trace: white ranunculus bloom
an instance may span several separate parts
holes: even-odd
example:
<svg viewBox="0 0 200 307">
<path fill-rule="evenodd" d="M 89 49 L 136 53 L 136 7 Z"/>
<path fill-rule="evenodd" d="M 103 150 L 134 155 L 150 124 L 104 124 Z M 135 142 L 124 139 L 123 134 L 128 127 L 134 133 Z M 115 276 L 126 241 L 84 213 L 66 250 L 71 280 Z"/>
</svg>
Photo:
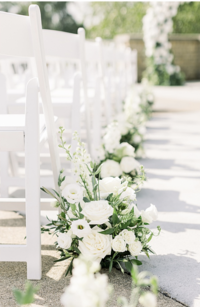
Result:
<svg viewBox="0 0 200 307">
<path fill-rule="evenodd" d="M 140 241 L 134 241 L 133 243 L 129 244 L 129 245 L 128 249 L 132 256 L 138 256 L 142 250 L 142 245 Z"/>
<path fill-rule="evenodd" d="M 86 220 L 82 219 L 77 220 L 73 221 L 72 222 L 71 227 L 72 233 L 80 238 L 81 238 L 89 234 L 91 231 L 90 225 L 88 224 Z"/>
<path fill-rule="evenodd" d="M 87 203 L 82 212 L 87 219 L 90 220 L 89 224 L 98 224 L 100 225 L 105 223 L 109 221 L 109 217 L 113 214 L 113 207 L 109 205 L 108 201 L 104 200 L 100 200 L 98 201 L 92 201 Z"/>
<path fill-rule="evenodd" d="M 71 231 L 66 232 L 68 233 L 59 233 L 58 236 L 57 241 L 59 246 L 64 249 L 67 249 L 71 247 L 72 239 L 71 235 Z"/>
<path fill-rule="evenodd" d="M 135 170 L 139 170 L 140 166 L 140 163 L 132 157 L 123 157 L 120 163 L 121 169 L 123 172 L 128 173 L 129 173 Z"/>
<path fill-rule="evenodd" d="M 132 201 L 135 201 L 136 199 L 136 194 L 135 192 L 132 188 L 128 187 L 127 188 L 120 196 L 120 199 L 124 199 Z"/>
<path fill-rule="evenodd" d="M 120 144 L 117 148 L 115 152 L 117 156 L 121 157 L 128 156 L 134 157 L 135 155 L 135 148 L 126 142 L 124 142 Z"/>
<path fill-rule="evenodd" d="M 126 243 L 123 237 L 119 235 L 115 237 L 112 241 L 112 249 L 116 252 L 125 252 L 127 250 L 126 245 Z"/>
<path fill-rule="evenodd" d="M 156 307 L 157 305 L 157 300 L 156 295 L 150 292 L 145 292 L 141 297 L 140 295 L 139 302 L 143 307 Z"/>
<path fill-rule="evenodd" d="M 125 229 L 118 235 L 122 236 L 122 237 L 128 245 L 129 244 L 130 244 L 134 242 L 135 240 L 135 235 L 133 231 L 130 231 L 126 229 Z"/>
<path fill-rule="evenodd" d="M 142 219 L 144 223 L 150 223 L 148 224 L 152 223 L 152 222 L 157 220 L 158 216 L 158 212 L 156 207 L 154 206 L 156 205 L 151 204 L 150 207 L 145 210 L 146 211 L 142 210 L 141 213 Z"/>
<path fill-rule="evenodd" d="M 134 211 L 134 215 L 138 218 L 141 214 L 136 205 L 134 204 L 133 203 Z"/>
<path fill-rule="evenodd" d="M 111 253 L 111 248 L 112 236 L 110 235 L 106 235 L 98 233 L 102 231 L 103 230 L 96 226 L 92 228 L 91 233 L 85 236 L 82 241 L 79 241 L 79 249 L 80 251 L 86 258 L 89 257 L 100 262 L 106 255 L 110 255 Z"/>
<path fill-rule="evenodd" d="M 119 163 L 115 161 L 111 160 L 107 159 L 109 160 L 107 160 L 102 164 L 101 169 L 101 176 L 102 178 L 109 177 L 117 177 L 121 175 L 122 173 Z"/>
<path fill-rule="evenodd" d="M 70 184 L 65 187 L 62 192 L 62 195 L 66 198 L 68 202 L 73 204 L 76 203 L 80 202 L 83 198 L 83 191 L 81 187 L 79 186 L 81 185 L 79 185 L 75 183 L 76 184 Z"/>
<path fill-rule="evenodd" d="M 115 194 L 122 188 L 121 179 L 117 177 L 113 178 L 114 177 L 107 177 L 99 181 L 99 185 L 101 198 L 106 198 L 109 194 L 113 193 Z"/>
</svg>

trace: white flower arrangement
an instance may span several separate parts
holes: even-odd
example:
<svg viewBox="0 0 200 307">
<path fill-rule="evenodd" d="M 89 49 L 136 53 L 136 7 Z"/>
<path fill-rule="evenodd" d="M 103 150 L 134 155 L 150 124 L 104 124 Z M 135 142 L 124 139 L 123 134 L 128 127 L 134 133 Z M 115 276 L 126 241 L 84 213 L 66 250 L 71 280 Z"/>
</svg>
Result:
<svg viewBox="0 0 200 307">
<path fill-rule="evenodd" d="M 74 266 L 71 277 L 69 286 L 67 286 L 61 298 L 61 304 L 65 307 L 104 307 L 108 306 L 108 302 L 113 290 L 113 286 L 108 282 L 108 276 L 105 274 L 99 274 L 100 266 L 97 261 L 93 261 L 89 258 L 81 256 L 79 258 L 74 260 Z M 137 269 L 134 265 L 131 272 L 132 282 L 132 289 L 129 302 L 126 297 L 119 297 L 118 301 L 122 307 L 135 307 L 138 305 L 138 301 L 143 307 L 157 307 L 157 300 L 158 284 L 156 276 L 152 276 L 149 272 L 144 272 L 138 273 Z M 120 236 L 119 236 L 114 239 L 117 245 L 121 246 L 122 250 L 126 248 Z M 148 286 L 149 287 L 148 291 L 143 288 Z"/>
<path fill-rule="evenodd" d="M 171 49 L 171 44 L 168 40 L 168 34 L 172 31 L 173 25 L 172 18 L 177 14 L 177 10 L 180 2 L 163 2 L 156 1 L 151 3 L 151 5 L 143 19 L 143 32 L 144 34 L 143 39 L 145 44 L 147 60 L 147 67 L 145 75 L 151 84 L 158 85 L 182 85 L 184 82 L 184 78 L 181 72 L 179 66 L 174 65 L 173 60 L 173 55 Z"/>
<path fill-rule="evenodd" d="M 157 219 L 157 211 L 156 207 L 152 205 L 149 209 L 140 212 L 137 208 L 135 190 L 129 186 L 129 182 L 123 177 L 106 177 L 100 180 L 100 175 L 104 164 L 99 166 L 92 162 L 85 149 L 85 145 L 80 140 L 75 133 L 75 138 L 78 142 L 78 148 L 72 155 L 70 151 L 70 147 L 66 147 L 62 137 L 63 131 L 62 127 L 60 130 L 61 147 L 66 151 L 67 159 L 71 161 L 73 165 L 79 165 L 79 169 L 73 167 L 76 178 L 76 183 L 67 185 L 64 184 L 65 178 L 62 171 L 58 180 L 59 187 L 65 186 L 63 190 L 57 191 L 54 190 L 50 191 L 43 187 L 42 190 L 55 198 L 57 202 L 57 206 L 60 210 L 57 220 L 52 220 L 47 226 L 42 227 L 42 231 L 46 231 L 52 234 L 56 235 L 56 245 L 61 254 L 59 261 L 67 259 L 71 259 L 66 275 L 72 272 L 74 258 L 75 259 L 81 255 L 99 262 L 104 267 L 108 267 L 112 271 L 112 267 L 117 265 L 122 268 L 122 262 L 129 271 L 133 264 L 141 265 L 141 262 L 137 258 L 142 251 L 149 257 L 149 253 L 153 252 L 149 244 L 154 234 L 150 229 L 146 226 Z M 132 148 L 130 151 L 129 145 L 124 151 L 133 154 Z M 120 148 L 120 157 L 123 156 L 124 147 Z M 131 155 L 129 159 L 134 159 Z M 127 167 L 125 162 L 125 168 Z"/>
</svg>

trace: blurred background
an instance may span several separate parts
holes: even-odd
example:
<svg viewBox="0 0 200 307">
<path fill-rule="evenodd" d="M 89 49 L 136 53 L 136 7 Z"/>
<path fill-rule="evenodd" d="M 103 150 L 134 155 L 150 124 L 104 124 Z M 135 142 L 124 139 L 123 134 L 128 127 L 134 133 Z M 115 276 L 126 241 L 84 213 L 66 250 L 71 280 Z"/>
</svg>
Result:
<svg viewBox="0 0 200 307">
<path fill-rule="evenodd" d="M 138 51 L 138 81 L 141 81 L 142 76 L 146 66 L 142 29 L 142 20 L 150 6 L 150 2 L 0 2 L 0 10 L 24 15 L 28 15 L 28 5 L 35 3 L 40 6 L 42 17 L 43 28 L 65 31 L 75 33 L 79 27 L 84 27 L 86 31 L 86 37 L 91 40 L 98 36 L 108 40 L 113 39 L 118 42 L 123 43 Z M 186 81 L 195 80 L 200 80 L 200 64 L 199 60 L 200 44 L 200 25 L 199 21 L 200 9 L 200 2 L 180 2 L 176 16 L 173 17 L 173 31 L 168 38 L 172 45 L 172 52 L 174 55 L 174 63 L 179 66 L 185 77 Z"/>
</svg>

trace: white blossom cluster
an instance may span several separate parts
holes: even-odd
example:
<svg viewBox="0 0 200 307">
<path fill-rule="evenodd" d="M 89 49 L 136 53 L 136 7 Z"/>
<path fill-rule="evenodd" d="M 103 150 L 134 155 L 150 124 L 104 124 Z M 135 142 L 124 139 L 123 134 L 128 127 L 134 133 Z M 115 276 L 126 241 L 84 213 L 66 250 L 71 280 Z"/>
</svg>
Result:
<svg viewBox="0 0 200 307">
<path fill-rule="evenodd" d="M 90 259 L 83 257 L 75 259 L 73 265 L 74 265 L 73 274 L 70 280 L 70 285 L 66 289 L 64 293 L 61 297 L 61 302 L 64 307 L 105 307 L 109 297 L 112 287 L 108 282 L 108 278 L 106 274 L 93 274 L 100 270 L 100 266 L 98 262 L 92 261 Z"/>
<path fill-rule="evenodd" d="M 144 35 L 143 37 L 145 45 L 146 51 L 146 55 L 148 58 L 153 57 L 155 65 L 159 65 L 163 64 L 168 74 L 171 75 L 180 71 L 179 66 L 173 65 L 173 55 L 171 52 L 171 44 L 168 40 L 168 34 L 172 31 L 173 25 L 172 18 L 177 14 L 177 10 L 180 2 L 175 2 L 155 1 L 150 3 L 151 5 L 143 19 L 143 31 Z"/>
<path fill-rule="evenodd" d="M 113 287 L 108 281 L 108 275 L 99 273 L 100 267 L 99 263 L 90 259 L 86 258 L 82 256 L 78 256 L 80 257 L 74 260 L 74 266 L 71 277 L 69 286 L 66 287 L 65 291 L 61 297 L 61 304 L 65 307 L 104 307 L 108 306 L 108 301 L 112 293 Z M 138 272 L 134 270 L 134 277 L 137 273 L 138 284 L 136 289 L 133 283 L 133 290 L 132 290 L 130 302 L 128 302 L 127 298 L 123 297 L 117 298 L 122 303 L 122 307 L 129 307 L 136 306 L 138 299 L 140 304 L 144 307 L 157 307 L 157 298 L 155 294 L 149 291 L 142 290 L 142 285 L 146 283 L 147 285 L 149 284 L 152 288 L 151 282 L 146 277 L 149 272 L 142 272 L 138 274 Z M 153 277 L 154 283 L 157 282 L 156 277 Z"/>
<path fill-rule="evenodd" d="M 136 218 L 141 217 L 144 223 L 148 223 L 149 224 L 157 220 L 158 213 L 156 207 L 151 204 L 146 210 L 139 211 L 137 207 L 134 203 L 136 199 L 136 195 L 133 189 L 128 186 L 128 182 L 124 181 L 117 177 L 114 178 L 108 177 L 99 181 L 100 195 L 101 200 L 95 201 L 91 201 L 86 204 L 83 200 L 83 192 L 81 187 L 77 184 L 69 184 L 63 189 L 62 194 L 67 200 L 69 203 L 77 205 L 81 202 L 82 211 L 80 212 L 84 215 L 83 219 L 72 220 L 70 230 L 64 233 L 57 233 L 57 238 L 58 246 L 64 249 L 70 249 L 74 237 L 83 238 L 79 243 L 78 247 L 82 255 L 99 262 L 107 255 L 110 255 L 112 249 L 116 252 L 120 252 L 129 251 L 132 256 L 138 256 L 141 252 L 143 247 L 140 241 L 135 236 L 134 230 L 126 229 L 122 231 L 114 238 L 110 235 L 101 234 L 101 225 L 106 224 L 108 228 L 110 228 L 109 217 L 113 215 L 113 208 L 106 199 L 111 192 L 113 195 L 118 196 L 123 200 L 123 209 L 118 208 L 119 214 L 123 216 L 129 214 L 134 207 L 134 214 Z M 68 212 L 69 218 L 74 219 L 72 212 Z M 95 225 L 94 228 L 90 226 Z"/>
</svg>

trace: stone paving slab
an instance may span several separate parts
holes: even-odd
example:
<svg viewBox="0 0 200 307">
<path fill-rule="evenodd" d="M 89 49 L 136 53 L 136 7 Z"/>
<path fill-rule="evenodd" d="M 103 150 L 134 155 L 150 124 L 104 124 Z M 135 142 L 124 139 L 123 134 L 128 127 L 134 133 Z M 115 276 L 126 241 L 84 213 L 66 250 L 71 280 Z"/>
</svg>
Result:
<svg viewBox="0 0 200 307">
<path fill-rule="evenodd" d="M 161 235 L 153 239 L 152 244 L 152 248 L 156 251 L 157 255 L 153 255 L 149 261 L 144 256 L 140 257 L 144 262 L 142 269 L 148 269 L 159 277 L 161 290 L 168 292 L 174 298 L 192 307 L 200 307 L 200 112 L 192 113 L 186 113 L 164 113 L 154 114 L 152 118 L 148 123 L 147 135 L 145 144 L 146 152 L 146 158 L 140 161 L 145 167 L 148 179 L 138 196 L 138 204 L 140 208 L 144 209 L 151 203 L 157 206 L 159 213 L 158 221 L 152 224 L 152 230 L 159 224 L 162 229 Z"/>
<path fill-rule="evenodd" d="M 33 285 L 40 285 L 40 290 L 36 296 L 35 303 L 30 306 L 34 307 L 38 306 L 53 307 L 60 307 L 60 297 L 68 283 L 69 283 L 70 277 L 65 277 L 65 272 L 67 265 L 67 261 L 55 263 L 53 261 L 59 258 L 59 254 L 55 249 L 53 244 L 54 239 L 46 234 L 42 234 L 42 279 L 39 281 L 32 281 Z M 17 306 L 13 298 L 12 289 L 15 288 L 23 289 L 26 281 L 26 263 L 0 262 L 0 307 L 15 307 Z M 0 211 L 0 242 L 5 243 L 24 244 L 25 226 L 25 218 L 13 212 L 4 212 Z M 114 287 L 114 292 L 109 303 L 109 307 L 117 307 L 116 297 L 121 296 L 129 297 L 131 289 L 131 277 L 118 271 L 119 270 L 114 269 L 111 274 L 108 274 L 110 281 Z M 158 307 L 182 307 L 183 305 L 159 293 L 158 302 Z M 102 273 L 108 273 L 108 270 L 102 270 Z"/>
</svg>

